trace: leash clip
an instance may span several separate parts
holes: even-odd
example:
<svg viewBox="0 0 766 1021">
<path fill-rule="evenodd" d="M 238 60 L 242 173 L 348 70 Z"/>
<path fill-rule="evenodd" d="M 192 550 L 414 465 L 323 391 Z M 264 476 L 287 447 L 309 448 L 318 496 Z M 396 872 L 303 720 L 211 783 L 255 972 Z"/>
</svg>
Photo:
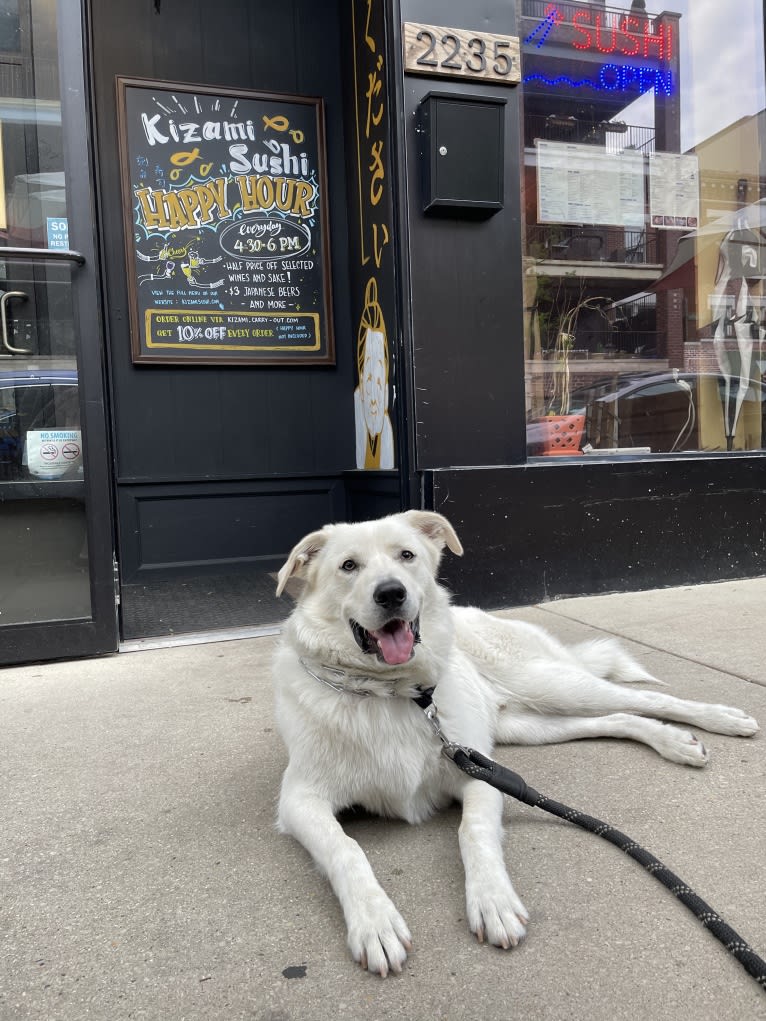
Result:
<svg viewBox="0 0 766 1021">
<path fill-rule="evenodd" d="M 455 755 L 459 750 L 467 754 L 467 749 L 458 744 L 448 741 L 443 732 L 440 723 L 434 703 L 430 702 L 427 706 L 422 709 L 436 735 L 442 743 L 442 753 L 451 760 L 454 760 Z"/>
</svg>

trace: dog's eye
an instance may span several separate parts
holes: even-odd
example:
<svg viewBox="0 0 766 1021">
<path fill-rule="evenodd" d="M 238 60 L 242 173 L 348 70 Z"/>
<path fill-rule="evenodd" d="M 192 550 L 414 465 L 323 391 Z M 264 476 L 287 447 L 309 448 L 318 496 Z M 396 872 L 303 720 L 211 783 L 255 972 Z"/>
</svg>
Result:
<svg viewBox="0 0 766 1021">
<path fill-rule="evenodd" d="M 407 549 L 401 550 L 401 558 L 408 561 L 415 559 L 415 554 L 411 551 Z"/>
<path fill-rule="evenodd" d="M 345 572 L 352 572 L 356 569 L 357 565 L 353 559 L 346 559 L 341 566 L 341 570 Z"/>
</svg>

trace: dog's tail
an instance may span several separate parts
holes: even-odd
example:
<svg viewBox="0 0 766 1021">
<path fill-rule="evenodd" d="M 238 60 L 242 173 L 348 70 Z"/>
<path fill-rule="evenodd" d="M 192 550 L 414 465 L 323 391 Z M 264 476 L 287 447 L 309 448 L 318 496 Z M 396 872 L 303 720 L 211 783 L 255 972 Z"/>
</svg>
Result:
<svg viewBox="0 0 766 1021">
<path fill-rule="evenodd" d="M 625 683 L 646 682 L 664 685 L 665 683 L 652 675 L 633 659 L 614 638 L 590 640 L 570 647 L 570 651 L 579 662 L 595 675 L 602 678 Z"/>
</svg>

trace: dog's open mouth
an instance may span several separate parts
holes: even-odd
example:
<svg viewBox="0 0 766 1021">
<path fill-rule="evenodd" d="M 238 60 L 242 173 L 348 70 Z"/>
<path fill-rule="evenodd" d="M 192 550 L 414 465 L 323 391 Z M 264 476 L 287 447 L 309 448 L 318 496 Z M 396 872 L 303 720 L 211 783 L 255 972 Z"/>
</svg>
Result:
<svg viewBox="0 0 766 1021">
<path fill-rule="evenodd" d="M 376 655 L 388 665 L 399 665 L 408 662 L 412 657 L 415 645 L 420 641 L 419 618 L 411 622 L 398 619 L 391 620 L 380 629 L 369 631 L 353 619 L 349 621 L 355 640 L 363 652 Z"/>
</svg>

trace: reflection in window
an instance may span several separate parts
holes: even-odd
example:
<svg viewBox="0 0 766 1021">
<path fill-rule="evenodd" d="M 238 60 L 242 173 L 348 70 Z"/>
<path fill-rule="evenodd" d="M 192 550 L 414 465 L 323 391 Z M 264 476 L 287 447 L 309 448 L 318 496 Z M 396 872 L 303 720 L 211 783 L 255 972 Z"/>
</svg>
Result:
<svg viewBox="0 0 766 1021">
<path fill-rule="evenodd" d="M 12 367 L 0 362 L 0 482 L 46 479 L 82 478 L 82 457 L 77 372 L 71 369 L 32 369 Z"/>
<path fill-rule="evenodd" d="M 528 450 L 531 455 L 743 450 L 764 448 L 763 382 L 766 371 L 766 175 L 761 154 L 766 135 L 762 4 L 747 0 L 737 6 L 737 14 L 712 0 L 677 0 L 670 11 L 651 11 L 643 0 L 602 3 L 519 0 L 519 31 L 522 41 L 525 248 L 524 275 Z"/>
<path fill-rule="evenodd" d="M 20 48 L 20 31 L 19 4 L 18 0 L 0 0 L 0 53 L 17 53 Z"/>
<path fill-rule="evenodd" d="M 63 143 L 57 49 L 56 3 L 22 4 L 20 19 L 18 0 L 0 0 L 0 162 L 0 245 L 24 247 L 68 247 L 55 242 L 67 220 L 63 165 Z M 13 42 L 12 53 L 4 52 L 9 41 Z"/>
</svg>

